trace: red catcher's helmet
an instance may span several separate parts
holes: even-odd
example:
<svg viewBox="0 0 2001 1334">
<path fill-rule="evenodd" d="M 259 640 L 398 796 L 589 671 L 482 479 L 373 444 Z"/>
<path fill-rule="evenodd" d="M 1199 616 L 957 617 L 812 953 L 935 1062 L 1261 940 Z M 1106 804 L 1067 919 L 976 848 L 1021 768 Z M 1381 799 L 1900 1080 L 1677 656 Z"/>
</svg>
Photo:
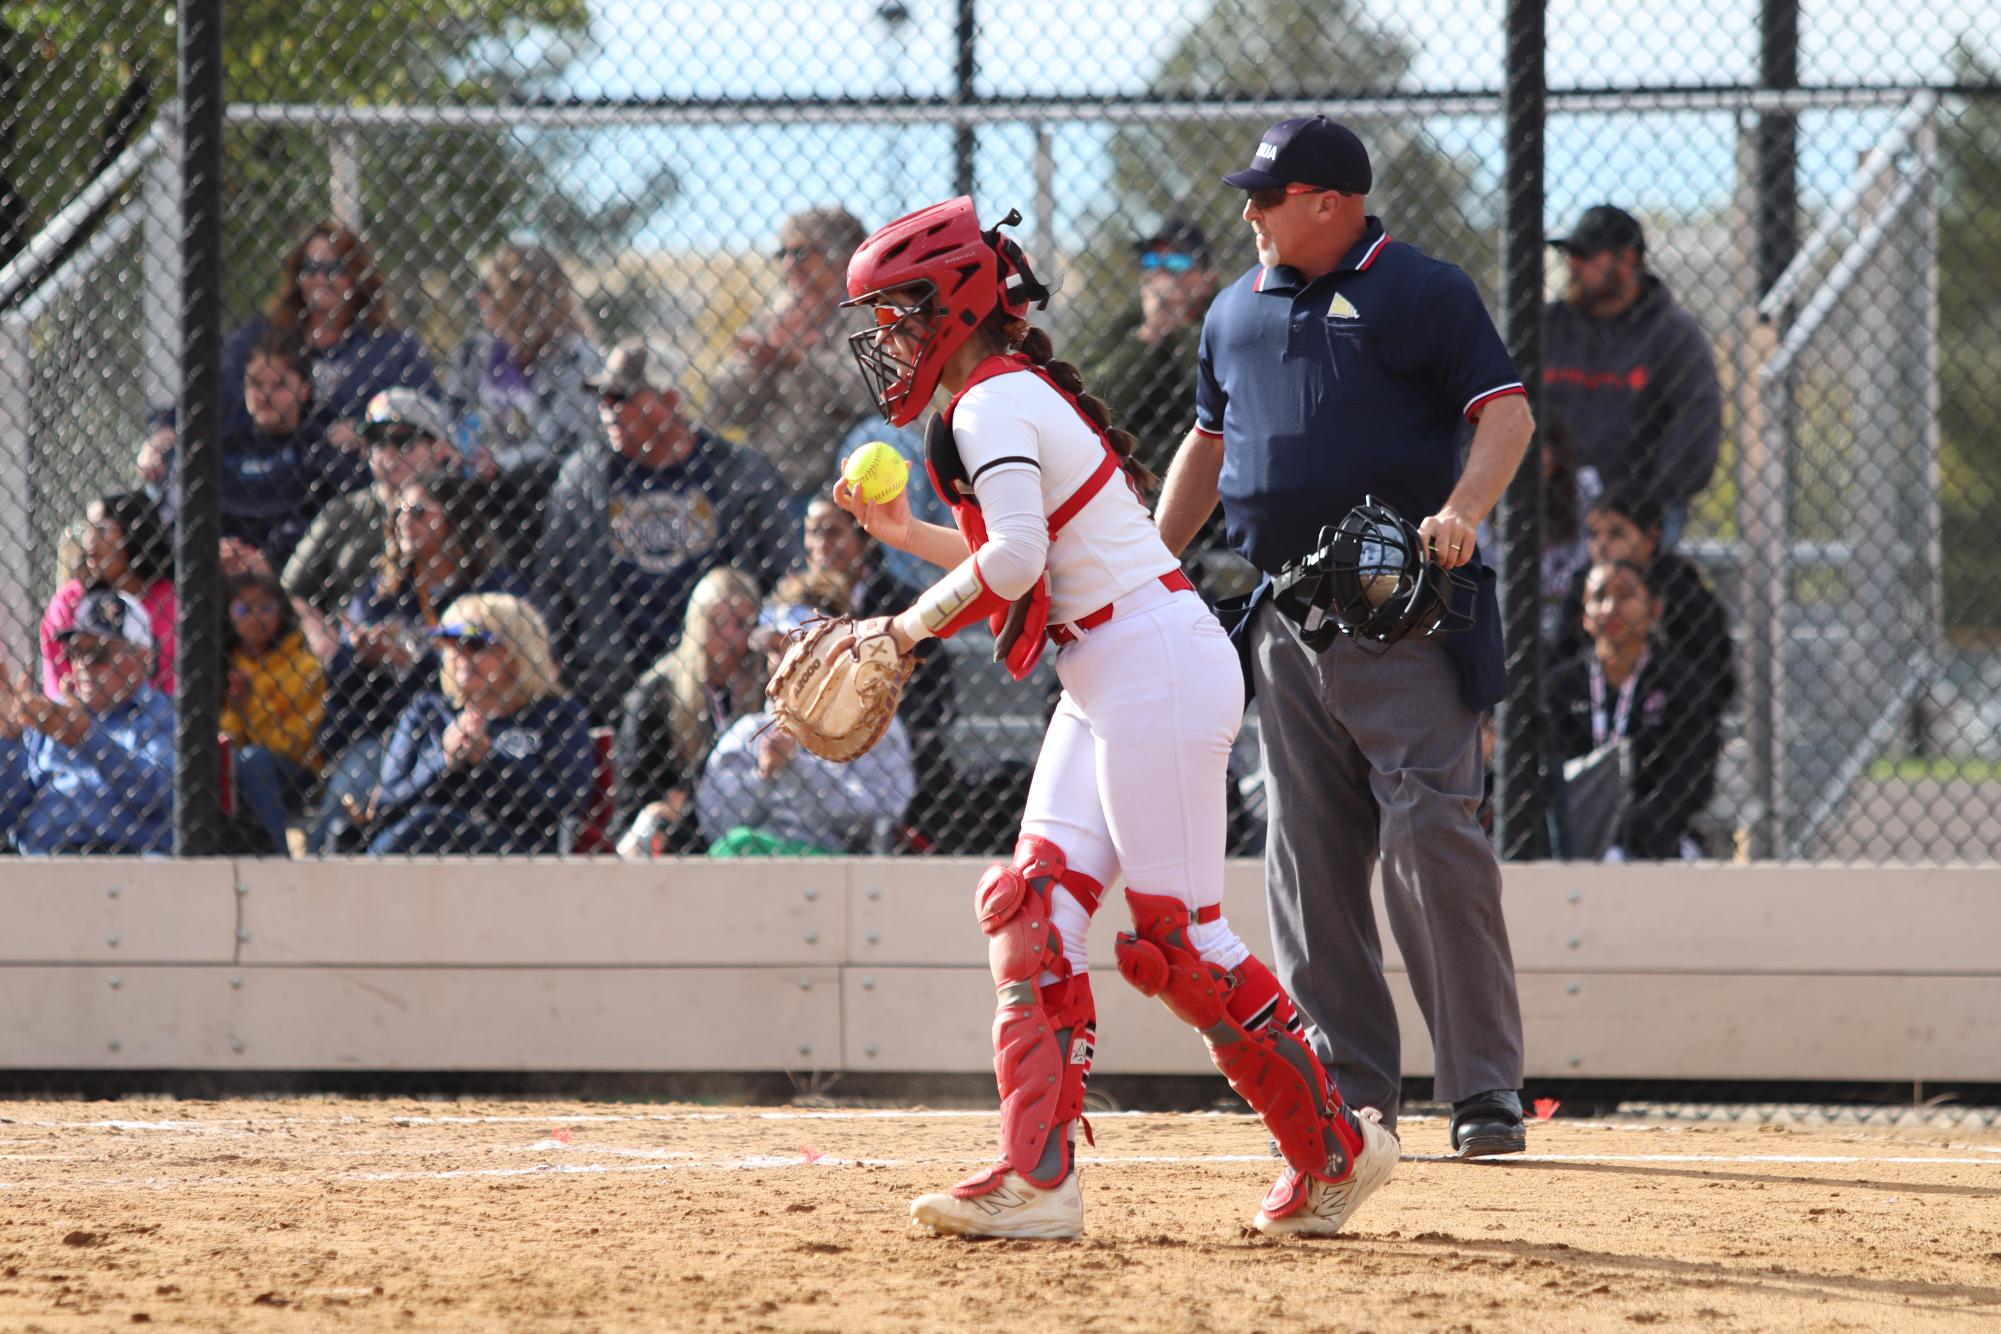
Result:
<svg viewBox="0 0 2001 1334">
<path fill-rule="evenodd" d="M 1018 245 L 999 234 L 999 227 L 1019 224 L 1020 214 L 1014 210 L 993 229 L 981 231 L 970 197 L 960 196 L 901 217 L 873 233 L 852 256 L 847 275 L 849 298 L 843 305 L 874 307 L 874 321 L 848 338 L 862 375 L 889 423 L 900 427 L 916 419 L 929 403 L 948 361 L 998 305 L 1014 316 L 1025 315 L 1031 302 L 1046 305 L 1050 291 L 1035 279 Z M 891 347 L 891 335 L 900 335 L 918 350 L 907 362 Z"/>
</svg>

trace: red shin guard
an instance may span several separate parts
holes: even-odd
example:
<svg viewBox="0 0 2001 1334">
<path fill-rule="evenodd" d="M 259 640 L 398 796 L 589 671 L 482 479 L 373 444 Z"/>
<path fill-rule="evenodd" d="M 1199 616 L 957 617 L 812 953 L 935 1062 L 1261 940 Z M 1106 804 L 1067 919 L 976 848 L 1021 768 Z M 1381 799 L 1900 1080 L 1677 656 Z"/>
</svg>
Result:
<svg viewBox="0 0 2001 1334">
<path fill-rule="evenodd" d="M 1125 891 L 1138 931 L 1117 936 L 1116 951 L 1120 973 L 1144 994 L 1159 997 L 1176 1016 L 1201 1032 L 1215 1064 L 1238 1094 L 1261 1116 L 1290 1167 L 1331 1182 L 1345 1178 L 1362 1147 L 1361 1135 L 1301 1032 L 1297 1011 L 1276 978 L 1256 958 L 1247 958 L 1231 971 L 1202 959 L 1188 939 L 1190 911 L 1179 899 Z"/>
<path fill-rule="evenodd" d="M 1011 864 L 990 868 L 980 883 L 975 902 L 982 929 L 990 938 L 989 953 L 999 999 L 994 1028 L 995 1070 L 1001 1103 L 1001 1162 L 952 1189 L 964 1198 L 993 1190 L 1010 1169 L 1045 1190 L 1060 1184 L 1073 1165 L 1069 1122 L 1079 1120 L 1095 1042 L 1095 1009 L 1088 977 L 1073 976 L 1050 914 L 1051 898 L 1060 883 L 1090 910 L 1103 888 L 1066 868 L 1060 848 L 1046 840 L 1024 834 Z M 1045 972 L 1057 979 L 1043 986 L 1037 980 Z"/>
</svg>

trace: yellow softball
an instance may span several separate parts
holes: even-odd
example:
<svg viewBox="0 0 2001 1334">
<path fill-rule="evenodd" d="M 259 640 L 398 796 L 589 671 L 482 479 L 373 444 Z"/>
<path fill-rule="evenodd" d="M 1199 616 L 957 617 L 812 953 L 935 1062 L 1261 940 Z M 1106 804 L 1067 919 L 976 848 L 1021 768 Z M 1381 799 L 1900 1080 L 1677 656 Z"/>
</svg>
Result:
<svg viewBox="0 0 2001 1334">
<path fill-rule="evenodd" d="M 873 441 L 863 445 L 846 459 L 842 475 L 852 488 L 870 503 L 881 504 L 891 501 L 906 487 L 909 464 L 889 443 Z"/>
</svg>

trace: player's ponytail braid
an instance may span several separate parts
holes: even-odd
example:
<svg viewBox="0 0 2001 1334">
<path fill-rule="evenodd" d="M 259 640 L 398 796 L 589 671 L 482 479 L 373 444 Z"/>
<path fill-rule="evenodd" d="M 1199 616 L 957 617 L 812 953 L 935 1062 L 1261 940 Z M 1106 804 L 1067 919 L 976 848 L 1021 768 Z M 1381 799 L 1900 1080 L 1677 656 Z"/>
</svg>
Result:
<svg viewBox="0 0 2001 1334">
<path fill-rule="evenodd" d="M 1090 422 L 1103 433 L 1132 484 L 1144 499 L 1159 487 L 1160 478 L 1137 457 L 1138 440 L 1132 433 L 1112 423 L 1109 407 L 1102 399 L 1086 391 L 1081 371 L 1073 363 L 1055 360 L 1052 339 L 1046 331 L 1022 319 L 1006 317 L 1004 312 L 996 310 L 995 315 L 1002 317 L 1004 343 L 1025 356 L 1030 363 L 1042 368 L 1059 387 L 1073 396 L 1079 409 Z"/>
</svg>

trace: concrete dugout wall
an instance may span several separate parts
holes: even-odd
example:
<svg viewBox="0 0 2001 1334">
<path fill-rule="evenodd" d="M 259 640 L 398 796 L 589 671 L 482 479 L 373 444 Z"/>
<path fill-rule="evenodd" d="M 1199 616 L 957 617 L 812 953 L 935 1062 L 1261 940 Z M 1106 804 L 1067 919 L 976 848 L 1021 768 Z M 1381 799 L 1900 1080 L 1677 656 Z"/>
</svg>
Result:
<svg viewBox="0 0 2001 1334">
<path fill-rule="evenodd" d="M 309 862 L 10 859 L 0 939 L 0 1068 L 401 1071 L 979 1071 L 989 1069 L 992 986 L 969 902 L 982 862 L 929 859 L 623 863 L 596 861 Z M 1527 1025 L 1529 1077 L 2001 1081 L 2001 869 L 1541 865 L 1510 866 L 1505 894 Z M 1111 936 L 1125 921 L 1115 894 L 1094 923 L 1091 951 L 1101 1011 L 1100 1072 L 1175 1074 L 1210 1072 L 1199 1041 L 1112 971 Z M 1235 928 L 1261 953 L 1270 947 L 1258 864 L 1233 863 L 1226 906 Z M 1382 933 L 1403 1019 L 1406 1074 L 1430 1074 L 1431 1050 L 1386 925 Z"/>
</svg>

